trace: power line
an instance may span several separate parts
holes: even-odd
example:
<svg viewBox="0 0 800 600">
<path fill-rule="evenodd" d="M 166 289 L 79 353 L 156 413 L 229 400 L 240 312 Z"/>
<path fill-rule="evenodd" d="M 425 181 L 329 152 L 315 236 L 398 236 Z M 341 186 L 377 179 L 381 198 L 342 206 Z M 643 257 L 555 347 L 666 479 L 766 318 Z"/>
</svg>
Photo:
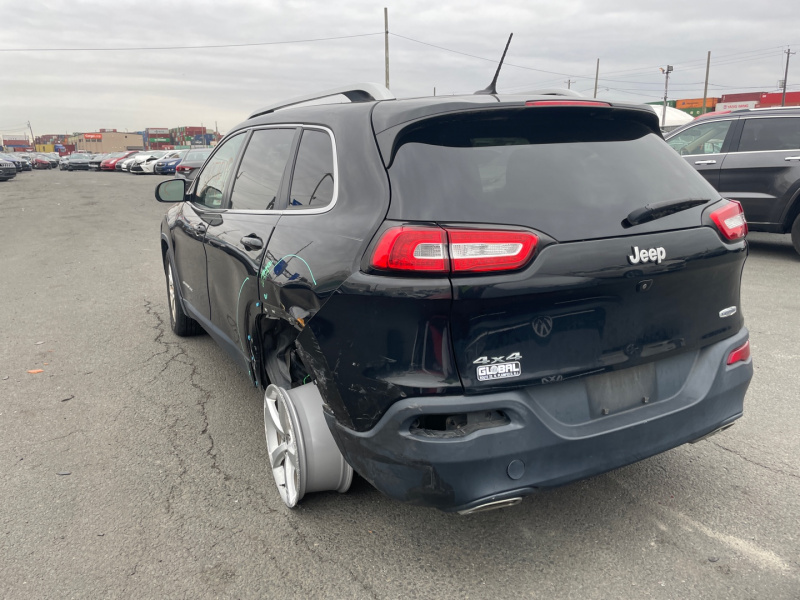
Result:
<svg viewBox="0 0 800 600">
<path fill-rule="evenodd" d="M 348 39 L 380 35 L 384 35 L 384 32 L 378 32 L 343 36 L 268 42 L 249 43 L 184 46 L 142 47 L 91 48 L 0 48 L 0 52 L 63 52 L 86 51 L 98 52 L 115 51 L 171 50 L 211 49 L 222 48 L 249 47 L 317 42 Z"/>
</svg>

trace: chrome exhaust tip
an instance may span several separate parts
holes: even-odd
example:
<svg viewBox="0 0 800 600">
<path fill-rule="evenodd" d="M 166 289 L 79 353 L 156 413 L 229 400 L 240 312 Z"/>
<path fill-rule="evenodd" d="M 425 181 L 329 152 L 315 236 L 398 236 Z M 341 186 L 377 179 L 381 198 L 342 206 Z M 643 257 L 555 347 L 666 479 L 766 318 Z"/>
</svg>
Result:
<svg viewBox="0 0 800 600">
<path fill-rule="evenodd" d="M 522 501 L 522 497 L 517 497 L 513 498 L 500 500 L 484 503 L 472 508 L 463 510 L 458 512 L 459 515 L 469 515 L 513 506 L 518 504 Z"/>
</svg>

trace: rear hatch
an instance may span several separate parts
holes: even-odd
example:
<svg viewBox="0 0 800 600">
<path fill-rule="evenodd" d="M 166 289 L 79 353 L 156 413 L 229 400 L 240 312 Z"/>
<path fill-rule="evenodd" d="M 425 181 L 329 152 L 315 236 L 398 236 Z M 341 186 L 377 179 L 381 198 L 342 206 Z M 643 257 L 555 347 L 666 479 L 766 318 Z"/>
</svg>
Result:
<svg viewBox="0 0 800 600">
<path fill-rule="evenodd" d="M 739 302 L 740 277 L 747 247 L 742 239 L 728 240 L 708 216 L 728 203 L 662 140 L 654 114 L 631 107 L 565 105 L 547 103 L 454 112 L 427 118 L 378 134 L 391 181 L 392 199 L 387 219 L 395 223 L 443 229 L 449 242 L 452 294 L 450 333 L 456 363 L 466 394 L 556 382 L 590 374 L 638 366 L 644 378 L 655 361 L 706 346 L 737 333 L 743 325 Z M 524 265 L 492 271 L 456 271 L 453 241 L 462 231 L 529 232 L 536 236 L 536 247 Z"/>
</svg>

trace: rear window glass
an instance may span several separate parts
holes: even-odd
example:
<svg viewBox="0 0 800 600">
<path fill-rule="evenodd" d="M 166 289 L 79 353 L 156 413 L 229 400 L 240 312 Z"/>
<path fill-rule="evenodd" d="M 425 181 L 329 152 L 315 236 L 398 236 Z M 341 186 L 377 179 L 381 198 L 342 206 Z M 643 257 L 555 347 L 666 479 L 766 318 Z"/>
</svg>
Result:
<svg viewBox="0 0 800 600">
<path fill-rule="evenodd" d="M 700 225 L 697 208 L 625 230 L 621 223 L 631 211 L 651 203 L 679 199 L 718 198 L 716 191 L 647 126 L 624 115 L 610 113 L 596 117 L 575 110 L 531 109 L 498 118 L 475 117 L 449 118 L 423 123 L 402 136 L 389 172 L 392 184 L 392 198 L 389 217 L 397 219 L 521 225 L 537 229 L 561 241 L 627 235 L 666 228 Z"/>
</svg>

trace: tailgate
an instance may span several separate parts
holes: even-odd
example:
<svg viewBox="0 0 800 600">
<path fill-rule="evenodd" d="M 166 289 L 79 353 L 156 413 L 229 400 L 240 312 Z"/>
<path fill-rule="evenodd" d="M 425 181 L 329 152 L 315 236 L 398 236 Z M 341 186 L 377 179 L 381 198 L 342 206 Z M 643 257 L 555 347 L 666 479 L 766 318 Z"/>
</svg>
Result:
<svg viewBox="0 0 800 600">
<path fill-rule="evenodd" d="M 452 333 L 455 357 L 466 393 L 475 393 L 519 386 L 550 383 L 602 371 L 632 367 L 708 345 L 735 334 L 744 325 L 739 303 L 740 275 L 746 255 L 746 244 L 726 245 L 711 227 L 698 228 L 628 237 L 549 245 L 524 272 L 504 276 L 453 278 Z M 653 249 L 662 259 L 632 264 L 628 256 Z"/>
</svg>

